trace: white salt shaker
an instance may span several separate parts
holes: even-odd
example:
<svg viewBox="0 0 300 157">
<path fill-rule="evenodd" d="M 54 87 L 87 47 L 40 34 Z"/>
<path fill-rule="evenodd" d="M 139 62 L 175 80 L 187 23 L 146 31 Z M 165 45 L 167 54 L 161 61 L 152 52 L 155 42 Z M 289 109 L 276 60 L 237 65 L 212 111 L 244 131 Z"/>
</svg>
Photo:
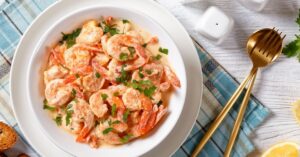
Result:
<svg viewBox="0 0 300 157">
<path fill-rule="evenodd" d="M 264 10 L 262 9 L 265 7 L 269 0 L 238 0 L 242 5 L 251 10 L 259 12 L 258 11 Z"/>
<path fill-rule="evenodd" d="M 232 30 L 234 25 L 234 21 L 232 17 L 229 16 L 220 9 L 214 6 L 210 7 L 203 13 L 203 14 L 200 19 L 195 28 L 195 30 L 207 38 L 211 40 L 217 44 L 220 44 L 227 36 Z"/>
</svg>

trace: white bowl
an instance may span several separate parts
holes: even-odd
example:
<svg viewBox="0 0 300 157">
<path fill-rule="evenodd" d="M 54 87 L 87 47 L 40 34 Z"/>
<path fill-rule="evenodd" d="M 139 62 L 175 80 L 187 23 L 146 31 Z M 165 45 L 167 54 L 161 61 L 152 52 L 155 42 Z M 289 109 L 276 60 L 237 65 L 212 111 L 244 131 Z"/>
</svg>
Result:
<svg viewBox="0 0 300 157">
<path fill-rule="evenodd" d="M 75 11 L 59 20 L 53 26 L 49 26 L 50 29 L 42 36 L 34 51 L 33 55 L 31 58 L 27 79 L 28 85 L 27 91 L 30 102 L 30 105 L 44 133 L 58 146 L 64 150 L 76 156 L 106 156 L 108 155 L 112 157 L 117 156 L 141 156 L 152 149 L 164 140 L 165 137 L 171 132 L 179 118 L 183 109 L 186 96 L 186 85 L 187 87 L 185 67 L 178 49 L 173 41 L 162 27 L 149 17 L 131 8 L 126 8 L 107 6 L 99 6 L 95 7 L 90 7 Z M 43 72 L 49 54 L 46 53 L 46 48 L 58 42 L 61 38 L 61 32 L 69 32 L 81 26 L 84 21 L 91 19 L 98 19 L 102 16 L 109 16 L 118 17 L 131 20 L 152 34 L 158 37 L 161 45 L 169 49 L 168 59 L 171 65 L 174 69 L 181 82 L 182 87 L 178 89 L 172 95 L 168 107 L 169 113 L 163 122 L 154 129 L 150 135 L 145 138 L 138 139 L 124 145 L 113 147 L 101 147 L 98 149 L 93 149 L 85 144 L 76 143 L 73 135 L 58 127 L 56 125 L 45 110 L 43 110 L 44 91 L 43 78 Z"/>
</svg>

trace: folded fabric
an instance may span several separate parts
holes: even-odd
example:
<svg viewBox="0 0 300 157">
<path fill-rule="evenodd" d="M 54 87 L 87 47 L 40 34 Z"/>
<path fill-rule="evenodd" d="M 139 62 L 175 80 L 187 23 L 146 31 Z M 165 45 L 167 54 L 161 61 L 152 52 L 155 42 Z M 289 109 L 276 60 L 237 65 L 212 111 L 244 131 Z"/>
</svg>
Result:
<svg viewBox="0 0 300 157">
<path fill-rule="evenodd" d="M 56 0 L 7 0 L 2 4 L 0 4 L 0 88 L 0 120 L 5 122 L 14 127 L 17 131 L 19 133 L 20 139 L 15 149 L 5 152 L 9 156 L 15 156 L 20 152 L 24 152 L 31 156 L 39 156 L 26 141 L 18 127 L 18 126 L 12 112 L 11 105 L 9 102 L 9 73 L 12 60 L 14 54 L 15 48 L 24 32 L 36 16 Z M 209 124 L 219 112 L 235 90 L 238 85 L 237 81 L 231 76 L 206 52 L 195 42 L 199 57 L 202 64 L 204 80 L 204 85 L 203 100 L 200 113 L 193 129 L 188 138 L 180 148 L 173 156 L 178 157 L 189 156 L 209 126 Z M 241 157 L 245 156 L 255 148 L 247 136 L 266 118 L 269 113 L 268 109 L 263 106 L 260 102 L 253 97 L 251 97 L 250 104 L 246 112 L 246 115 L 242 125 L 242 129 L 239 135 L 237 143 L 234 148 L 233 156 Z M 230 112 L 230 113 L 205 147 L 200 156 L 218 157 L 223 156 L 223 152 L 226 146 L 236 114 L 238 104 L 235 109 Z M 240 100 L 236 103 L 240 104 Z"/>
</svg>

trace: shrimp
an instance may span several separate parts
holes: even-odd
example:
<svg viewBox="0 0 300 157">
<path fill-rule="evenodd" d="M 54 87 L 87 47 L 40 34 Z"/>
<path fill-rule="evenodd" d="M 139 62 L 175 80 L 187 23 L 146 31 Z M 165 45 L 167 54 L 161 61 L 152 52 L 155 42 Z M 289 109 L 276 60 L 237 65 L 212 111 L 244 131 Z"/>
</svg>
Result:
<svg viewBox="0 0 300 157">
<path fill-rule="evenodd" d="M 134 31 L 129 31 L 127 32 L 126 33 L 126 34 L 136 38 L 139 42 L 139 44 L 142 44 L 140 45 L 144 44 L 144 39 L 143 38 L 138 32 Z"/>
<path fill-rule="evenodd" d="M 129 48 L 133 48 L 135 52 L 140 51 L 142 50 L 139 47 L 138 49 L 138 45 L 140 46 L 139 40 L 134 37 L 130 35 L 122 34 L 117 34 L 108 39 L 107 44 L 107 53 L 114 58 L 119 61 L 123 61 L 125 60 L 121 57 L 125 55 L 127 55 L 126 60 L 133 58 L 129 56 L 133 55 Z"/>
<path fill-rule="evenodd" d="M 96 20 L 93 20 L 86 22 L 83 26 L 79 35 L 76 39 L 76 43 L 92 44 L 99 43 L 103 34 L 103 30 L 99 27 L 98 26 L 98 22 Z"/>
<path fill-rule="evenodd" d="M 57 106 L 57 107 L 61 106 L 65 104 L 70 100 L 72 95 L 71 94 L 72 88 L 68 85 L 65 84 L 64 79 L 57 79 L 50 81 L 46 86 L 45 92 L 45 96 L 47 100 L 49 105 L 53 106 Z"/>
<path fill-rule="evenodd" d="M 164 71 L 163 66 L 159 64 L 151 63 L 149 64 L 145 64 L 147 65 L 143 66 L 142 74 L 148 79 L 152 81 L 152 83 L 156 85 L 157 86 L 159 85 L 162 79 L 162 78 Z"/>
<path fill-rule="evenodd" d="M 92 95 L 89 100 L 90 106 L 90 108 L 95 115 L 99 118 L 103 117 L 107 112 L 108 110 L 107 104 L 105 104 L 105 100 L 103 100 L 102 95 L 107 95 L 105 91 L 103 89 L 101 92 L 101 90 L 97 92 Z"/>
<path fill-rule="evenodd" d="M 97 61 L 93 60 L 92 61 L 92 65 L 95 70 L 101 74 L 101 76 L 102 76 L 106 79 L 110 81 L 111 83 L 116 84 L 117 84 L 116 82 L 116 78 L 120 76 L 120 73 L 118 72 L 117 71 L 114 67 L 115 67 L 119 66 L 115 64 L 119 64 L 113 59 L 108 65 L 109 70 L 99 64 Z"/>
<path fill-rule="evenodd" d="M 77 142 L 85 142 L 87 136 L 88 136 L 94 125 L 94 115 L 89 106 L 89 104 L 83 99 L 79 98 L 77 99 L 76 99 L 75 103 L 72 107 L 74 111 L 74 114 L 73 114 L 79 121 L 83 123 L 83 127 L 78 135 L 76 139 Z"/>
<path fill-rule="evenodd" d="M 125 106 L 131 111 L 140 110 L 142 109 L 142 103 L 140 99 L 139 100 L 140 96 L 140 92 L 132 88 L 128 88 L 123 95 L 122 98 L 123 101 Z"/>
<path fill-rule="evenodd" d="M 110 124 L 112 128 L 114 128 L 115 131 L 119 133 L 125 132 L 128 128 L 128 127 L 127 123 L 123 122 L 117 118 L 115 118 L 111 117 L 110 119 L 109 117 L 109 120 L 111 124 Z"/>
<path fill-rule="evenodd" d="M 101 41 L 102 47 L 105 53 L 106 52 L 107 54 L 107 44 L 109 37 L 107 34 L 105 36 L 104 34 L 101 38 Z"/>
<path fill-rule="evenodd" d="M 146 64 L 149 60 L 149 56 L 146 54 L 146 50 L 141 46 L 140 45 L 136 45 L 136 47 L 135 47 L 138 57 L 138 59 L 133 60 L 135 61 L 130 61 L 126 67 L 124 69 L 127 71 L 132 71 L 137 69 L 141 67 Z"/>
<path fill-rule="evenodd" d="M 96 133 L 99 138 L 100 136 L 100 140 L 101 138 L 105 143 L 115 145 L 122 144 L 122 141 L 120 136 L 116 133 L 112 131 L 111 131 L 107 133 L 103 133 L 104 131 L 105 130 L 110 127 L 108 123 L 106 122 L 102 124 L 99 124 L 96 129 Z"/>
<path fill-rule="evenodd" d="M 64 56 L 65 63 L 67 67 L 68 68 L 75 73 L 84 74 L 88 73 L 92 71 L 92 69 L 89 65 L 91 57 L 91 55 L 89 51 L 88 50 L 83 48 L 79 45 L 76 45 L 70 48 L 65 51 Z"/>
<path fill-rule="evenodd" d="M 82 84 L 85 90 L 86 88 L 86 90 L 91 92 L 95 92 L 99 90 L 100 90 L 103 85 L 105 81 L 105 79 L 104 79 L 96 74 L 97 73 L 92 73 L 88 74 L 89 75 L 83 77 L 82 80 Z M 98 76 L 99 78 L 96 77 Z"/>
<path fill-rule="evenodd" d="M 54 79 L 62 78 L 66 76 L 68 74 L 68 70 L 59 65 L 53 65 L 53 66 L 48 69 L 48 70 L 44 72 L 44 81 L 46 85 L 49 81 L 50 81 Z"/>
<path fill-rule="evenodd" d="M 168 81 L 169 82 L 175 87 L 176 87 L 180 88 L 181 86 L 181 85 L 180 81 L 176 75 L 168 66 L 164 66 L 164 70 L 166 77 Z"/>
<path fill-rule="evenodd" d="M 100 65 L 103 66 L 109 63 L 110 59 L 111 58 L 107 55 L 102 53 L 97 53 L 96 56 L 93 57 L 92 62 L 97 62 L 99 66 Z"/>
</svg>

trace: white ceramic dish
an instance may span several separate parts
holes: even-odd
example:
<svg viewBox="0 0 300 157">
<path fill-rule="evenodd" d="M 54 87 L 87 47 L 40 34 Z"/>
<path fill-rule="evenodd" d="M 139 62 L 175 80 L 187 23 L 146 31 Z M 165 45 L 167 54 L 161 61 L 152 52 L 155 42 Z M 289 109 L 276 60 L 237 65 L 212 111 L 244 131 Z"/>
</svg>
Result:
<svg viewBox="0 0 300 157">
<path fill-rule="evenodd" d="M 19 44 L 15 54 L 12 66 L 11 77 L 10 81 L 11 99 L 13 106 L 15 115 L 21 130 L 28 141 L 37 152 L 44 156 L 70 156 L 70 155 L 55 145 L 43 132 L 39 126 L 38 122 L 29 106 L 29 100 L 26 94 L 27 83 L 25 79 L 20 79 L 27 75 L 27 71 L 29 64 L 29 59 L 33 54 L 33 50 L 40 39 L 53 23 L 56 23 L 59 18 L 69 14 L 75 10 L 79 10 L 86 7 L 101 6 L 107 5 L 114 6 L 120 6 L 121 3 L 123 7 L 134 8 L 149 16 L 162 26 L 168 33 L 174 41 L 182 54 L 182 57 L 187 70 L 187 92 L 185 106 L 179 119 L 175 127 L 167 137 L 165 140 L 142 156 L 168 156 L 176 151 L 188 135 L 194 123 L 200 108 L 202 93 L 202 79 L 201 66 L 195 49 L 192 42 L 187 33 L 180 23 L 167 11 L 162 7 L 154 2 L 149 0 L 127 0 L 125 4 L 123 0 L 106 1 L 104 0 L 93 0 L 77 1 L 75 4 L 73 0 L 64 0 L 62 1 L 58 1 L 40 15 L 27 30 Z M 107 154 L 98 154 L 104 156 Z"/>
<path fill-rule="evenodd" d="M 154 21 L 149 17 L 138 11 L 130 9 L 108 6 L 98 6 L 94 7 L 90 7 L 75 11 L 60 20 L 49 29 L 42 37 L 35 50 L 31 59 L 28 71 L 27 84 L 28 84 L 27 91 L 32 109 L 42 128 L 46 134 L 53 142 L 64 150 L 76 156 L 97 156 L 100 154 L 110 154 L 110 156 L 135 156 L 139 156 L 146 153 L 160 143 L 171 131 L 179 118 L 184 105 L 186 90 L 186 75 L 183 62 L 180 53 L 175 44 L 166 32 Z M 174 93 L 171 97 L 168 106 L 169 113 L 164 121 L 157 126 L 151 134 L 145 138 L 140 138 L 130 143 L 115 147 L 101 147 L 98 149 L 93 149 L 88 145 L 75 142 L 75 137 L 58 127 L 53 120 L 43 108 L 44 93 L 43 78 L 43 74 L 49 53 L 47 53 L 47 47 L 51 46 L 59 42 L 62 37 L 61 32 L 71 32 L 82 25 L 83 22 L 92 19 L 98 19 L 102 16 L 111 16 L 123 19 L 127 19 L 135 23 L 153 35 L 158 37 L 161 45 L 169 49 L 168 59 L 171 65 L 175 70 L 181 82 L 181 88 L 176 89 Z"/>
</svg>

